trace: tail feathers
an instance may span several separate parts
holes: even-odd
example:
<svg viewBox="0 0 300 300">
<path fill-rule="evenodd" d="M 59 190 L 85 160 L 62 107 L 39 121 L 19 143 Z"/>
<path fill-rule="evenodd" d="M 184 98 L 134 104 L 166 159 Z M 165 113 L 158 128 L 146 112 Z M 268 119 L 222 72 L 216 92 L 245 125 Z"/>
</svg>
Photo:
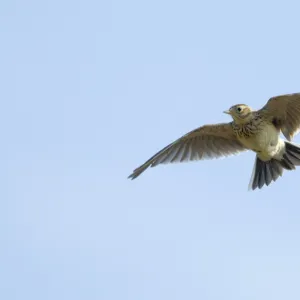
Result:
<svg viewBox="0 0 300 300">
<path fill-rule="evenodd" d="M 283 170 L 283 168 L 280 162 L 274 159 L 272 159 L 268 161 L 263 161 L 258 157 L 256 157 L 256 161 L 255 162 L 253 171 L 249 186 L 249 189 L 255 190 L 257 188 L 261 189 L 264 185 L 269 185 L 273 180 L 274 182 L 279 178 L 277 177 L 282 176 Z"/>
<path fill-rule="evenodd" d="M 272 159 L 268 161 L 262 161 L 257 155 L 251 179 L 249 185 L 249 189 L 255 190 L 257 188 L 261 189 L 265 185 L 269 185 L 273 181 L 275 182 L 280 175 L 282 177 L 283 169 L 290 170 L 295 170 L 296 166 L 300 166 L 300 146 L 294 144 L 289 142 L 285 142 L 285 151 L 281 160 Z"/>
<path fill-rule="evenodd" d="M 283 164 L 283 167 L 289 170 L 291 170 L 295 169 L 295 166 L 299 166 L 300 164 L 300 146 L 294 144 L 289 142 L 285 142 L 285 152 L 283 156 L 283 158 L 281 162 L 286 165 L 286 168 Z"/>
</svg>

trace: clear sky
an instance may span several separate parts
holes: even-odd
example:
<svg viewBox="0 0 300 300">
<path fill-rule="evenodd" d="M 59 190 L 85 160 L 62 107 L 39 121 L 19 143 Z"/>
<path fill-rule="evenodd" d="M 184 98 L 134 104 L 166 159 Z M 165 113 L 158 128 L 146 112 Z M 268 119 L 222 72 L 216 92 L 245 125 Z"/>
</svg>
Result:
<svg viewBox="0 0 300 300">
<path fill-rule="evenodd" d="M 0 200 L 0 298 L 30 300 L 50 299 L 153 300 L 178 299 L 231 300 L 300 299 L 300 253 L 300 171 L 288 172 L 274 184 L 260 191 L 248 192 L 248 185 L 254 161 L 254 153 L 246 153 L 226 159 L 162 166 L 148 170 L 134 182 L 126 179 L 132 170 L 170 142 L 200 125 L 231 120 L 222 112 L 234 104 L 245 103 L 258 109 L 272 96 L 300 91 L 300 52 L 299 1 L 142 1 L 126 0 L 104 1 L 15 0 L 0 2 L 0 61 L 1 97 Z"/>
</svg>

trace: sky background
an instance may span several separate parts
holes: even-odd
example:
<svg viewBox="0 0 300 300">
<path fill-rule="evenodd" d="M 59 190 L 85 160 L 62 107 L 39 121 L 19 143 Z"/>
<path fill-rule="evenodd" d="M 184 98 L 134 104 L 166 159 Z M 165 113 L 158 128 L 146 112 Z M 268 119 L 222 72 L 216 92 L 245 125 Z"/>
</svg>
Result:
<svg viewBox="0 0 300 300">
<path fill-rule="evenodd" d="M 300 253 L 300 171 L 288 172 L 274 184 L 260 191 L 248 192 L 248 185 L 254 162 L 254 153 L 247 153 L 225 159 L 161 166 L 148 170 L 135 181 L 126 180 L 131 171 L 163 147 L 187 132 L 203 124 L 230 121 L 222 112 L 234 104 L 245 103 L 258 109 L 272 96 L 300 91 L 300 74 L 299 1 L 136 1 L 131 0 L 101 1 L 16 0 L 0 2 L 0 96 L 1 100 L 0 119 L 1 136 L 0 159 L 0 298 L 29 300 L 66 299 L 141 300 L 180 299 L 231 300 L 300 299 Z"/>
</svg>

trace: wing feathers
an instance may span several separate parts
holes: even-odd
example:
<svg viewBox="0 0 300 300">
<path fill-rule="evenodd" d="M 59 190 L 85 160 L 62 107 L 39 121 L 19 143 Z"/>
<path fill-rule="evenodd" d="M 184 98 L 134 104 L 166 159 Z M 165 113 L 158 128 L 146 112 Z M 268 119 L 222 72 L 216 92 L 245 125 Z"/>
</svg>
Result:
<svg viewBox="0 0 300 300">
<path fill-rule="evenodd" d="M 299 131 L 300 127 L 300 93 L 291 94 L 283 95 L 271 98 L 269 100 L 265 106 L 259 111 L 264 114 L 269 115 L 275 123 L 281 130 L 285 137 L 289 140 L 291 140 L 295 134 Z"/>
<path fill-rule="evenodd" d="M 215 158 L 237 153 L 246 150 L 235 137 L 231 123 L 226 124 L 206 125 L 190 132 L 164 148 L 153 156 L 142 165 L 136 169 L 134 171 L 129 177 L 133 179 L 137 177 L 150 166 L 153 167 L 160 164 L 190 161 Z"/>
</svg>

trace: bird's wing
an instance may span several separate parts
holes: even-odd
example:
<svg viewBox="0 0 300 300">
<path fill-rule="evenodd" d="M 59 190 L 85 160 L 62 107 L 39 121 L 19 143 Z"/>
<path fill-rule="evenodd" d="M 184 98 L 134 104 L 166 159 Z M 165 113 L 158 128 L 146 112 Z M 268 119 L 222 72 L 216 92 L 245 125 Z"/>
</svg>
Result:
<svg viewBox="0 0 300 300">
<path fill-rule="evenodd" d="M 297 134 L 300 128 L 300 93 L 296 93 L 294 94 L 290 94 L 278 96 L 270 98 L 266 105 L 259 111 L 270 116 L 275 126 L 282 131 L 287 140 L 291 141 L 294 135 Z"/>
<path fill-rule="evenodd" d="M 159 164 L 190 161 L 221 157 L 222 156 L 226 156 L 247 150 L 237 139 L 233 131 L 231 123 L 206 125 L 193 130 L 167 146 L 153 156 L 142 165 L 133 171 L 129 178 L 134 179 L 137 177 L 150 166 L 153 167 Z"/>
</svg>

